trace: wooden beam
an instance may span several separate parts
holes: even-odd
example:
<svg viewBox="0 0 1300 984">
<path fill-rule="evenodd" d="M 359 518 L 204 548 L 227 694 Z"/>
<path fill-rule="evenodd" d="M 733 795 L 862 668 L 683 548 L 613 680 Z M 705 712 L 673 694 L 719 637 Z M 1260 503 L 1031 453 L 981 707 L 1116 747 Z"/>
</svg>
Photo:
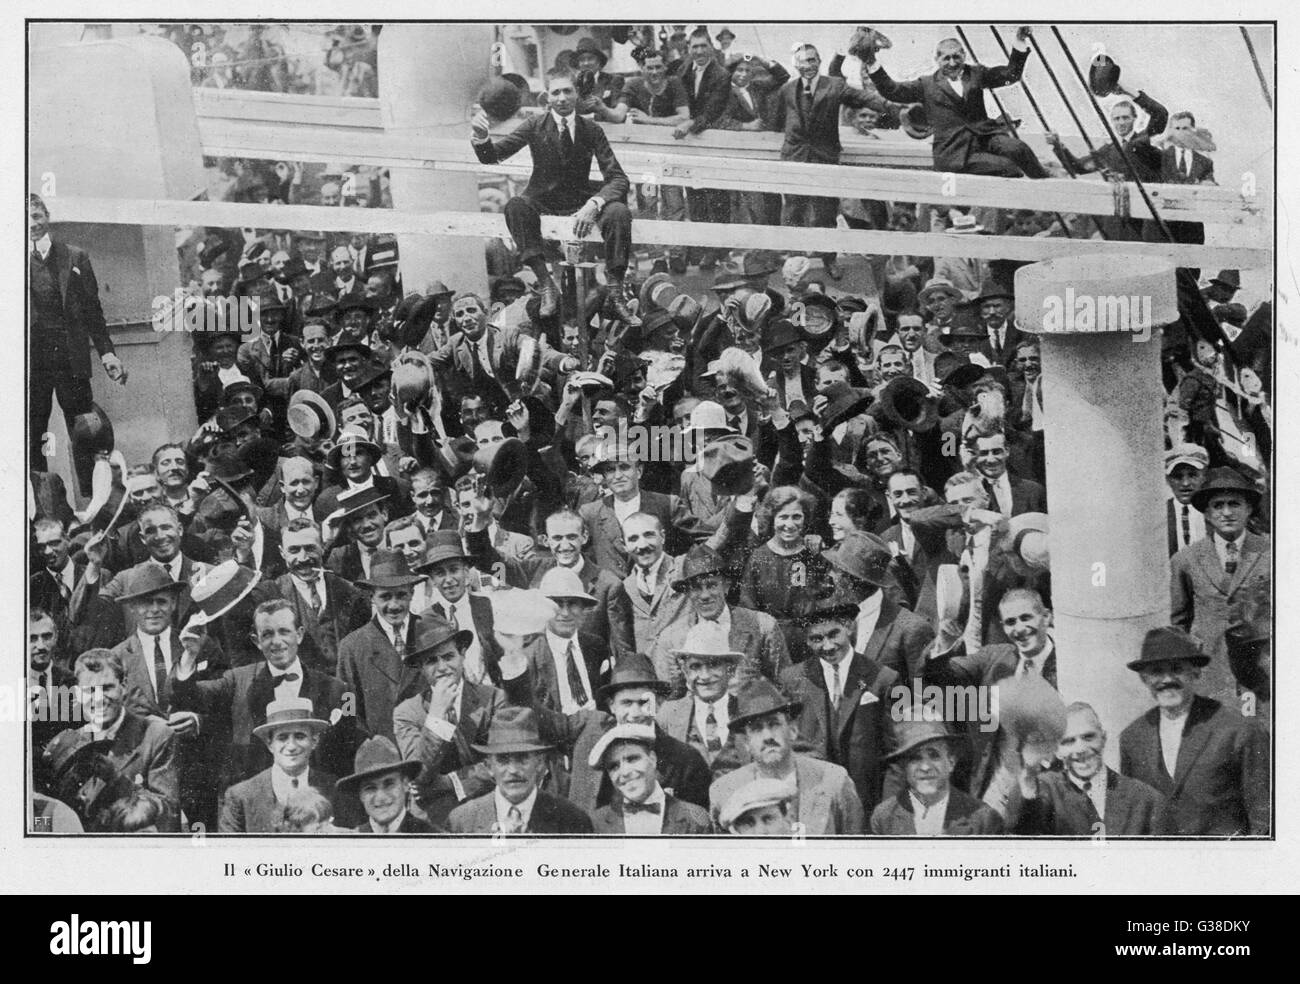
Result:
<svg viewBox="0 0 1300 984">
<path fill-rule="evenodd" d="M 1036 261 L 1061 256 L 1112 254 L 1164 257 L 1184 267 L 1255 269 L 1271 266 L 1272 252 L 1266 249 L 1207 245 L 1177 245 L 1054 238 L 955 235 L 951 234 L 651 221 L 634 222 L 634 240 L 639 243 L 798 252 L 835 252 L 862 254 L 955 256 Z M 347 208 L 301 205 L 273 205 L 196 201 L 84 198 L 59 196 L 59 221 L 138 225 L 245 227 L 488 238 L 508 235 L 503 217 L 496 214 Z M 542 235 L 555 240 L 573 239 L 571 217 L 543 216 Z M 587 240 L 600 241 L 594 231 Z"/>
</svg>

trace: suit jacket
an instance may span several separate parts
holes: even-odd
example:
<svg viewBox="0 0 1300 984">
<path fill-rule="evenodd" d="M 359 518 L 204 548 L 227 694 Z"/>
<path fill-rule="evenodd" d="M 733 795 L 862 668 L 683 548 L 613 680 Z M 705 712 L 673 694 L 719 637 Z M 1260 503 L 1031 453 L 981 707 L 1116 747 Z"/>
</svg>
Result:
<svg viewBox="0 0 1300 984">
<path fill-rule="evenodd" d="M 1166 183 L 1215 183 L 1213 163 L 1212 159 L 1196 151 L 1191 151 L 1191 176 L 1187 176 L 1178 167 L 1176 148 L 1169 145 L 1161 153 L 1161 167 L 1159 181 Z"/>
<path fill-rule="evenodd" d="M 840 107 L 845 105 L 857 108 L 870 105 L 870 100 L 861 90 L 849 87 L 843 78 L 820 76 L 816 79 L 811 106 L 805 107 L 801 96 L 804 80 L 799 77 L 791 78 L 779 91 L 775 100 L 774 127 L 784 132 L 781 160 L 838 164 L 842 148 L 839 135 Z"/>
<path fill-rule="evenodd" d="M 396 832 L 400 834 L 430 834 L 446 832 L 441 828 L 436 826 L 427 821 L 407 812 Z M 354 833 L 370 834 L 375 832 L 367 819 L 353 828 Z"/>
<path fill-rule="evenodd" d="M 604 770 L 587 766 L 588 758 L 596 743 L 614 722 L 612 715 L 600 712 L 591 720 L 569 722 L 563 732 L 570 738 L 572 767 L 567 799 L 594 816 L 597 808 L 611 804 L 616 797 L 612 784 Z M 662 727 L 656 726 L 655 754 L 658 762 L 657 773 L 664 790 L 684 802 L 707 808 L 708 791 L 713 775 L 702 751 L 671 735 Z"/>
<path fill-rule="evenodd" d="M 607 640 L 615 661 L 640 650 L 634 639 L 632 608 L 621 578 L 584 557 L 578 572 L 585 591 L 597 599 L 597 606 L 588 613 L 583 626 L 587 632 Z M 524 568 L 529 577 L 529 588 L 537 589 L 546 572 L 556 567 L 555 558 L 550 554 L 532 556 L 524 561 Z"/>
<path fill-rule="evenodd" d="M 694 716 L 694 698 L 690 693 L 682 697 L 660 704 L 657 714 L 657 725 L 662 732 L 679 741 L 695 752 L 705 761 L 714 780 L 751 760 L 742 735 L 735 729 L 729 729 L 727 738 L 719 751 L 710 753 L 697 727 Z M 727 695 L 728 720 L 738 713 L 736 696 Z"/>
<path fill-rule="evenodd" d="M 664 801 L 661 836 L 695 836 L 711 834 L 712 828 L 707 810 L 697 805 L 681 800 L 669 793 Z M 595 834 L 620 835 L 625 834 L 623 801 L 621 795 L 608 805 L 599 807 L 592 815 Z"/>
<path fill-rule="evenodd" d="M 534 205 L 544 214 L 568 214 L 579 208 L 594 194 L 609 202 L 625 202 L 630 183 L 615 155 L 602 128 L 597 124 L 576 114 L 571 117 L 573 152 L 566 158 L 563 152 L 559 132 L 552 111 L 528 117 L 509 134 L 472 145 L 479 162 L 486 164 L 496 164 L 506 160 L 525 147 L 529 148 L 532 159 L 532 172 L 527 186 L 520 196 Z M 593 157 L 598 164 L 604 183 L 598 186 L 589 180 Z"/>
<path fill-rule="evenodd" d="M 586 523 L 591 536 L 585 553 L 596 565 L 624 577 L 630 569 L 630 559 L 624 546 L 622 528 L 613 508 L 614 496 L 608 493 L 598 500 L 579 507 L 579 513 Z M 685 552 L 690 546 L 692 532 L 698 527 L 698 520 L 689 514 L 684 503 L 679 497 L 642 489 L 640 493 L 640 511 L 658 516 L 665 534 L 666 552 L 674 556 Z"/>
<path fill-rule="evenodd" d="M 488 354 L 492 369 L 498 381 L 513 379 L 517 370 L 521 341 L 525 334 L 517 324 L 502 328 L 491 324 L 486 328 Z M 451 372 L 459 373 L 463 382 L 475 380 L 475 353 L 478 343 L 471 343 L 462 332 L 457 332 L 442 346 L 430 354 L 430 358 L 441 379 Z M 542 357 L 542 368 L 557 371 L 565 356 L 563 352 L 553 350 Z"/>
<path fill-rule="evenodd" d="M 405 485 L 398 480 L 385 475 L 373 474 L 372 480 L 376 490 L 386 493 L 388 497 L 384 504 L 391 520 L 414 513 L 414 507 Z M 322 490 L 312 508 L 322 519 L 338 508 L 338 496 L 346 490 L 346 486 L 333 485 Z"/>
<path fill-rule="evenodd" d="M 975 836 L 1001 834 L 1004 829 L 1002 818 L 984 803 L 954 787 L 950 787 L 942 832 L 948 836 Z M 870 816 L 870 833 L 882 836 L 916 836 L 914 815 L 909 792 L 905 789 L 897 795 L 879 804 Z"/>
<path fill-rule="evenodd" d="M 371 734 L 394 738 L 393 712 L 397 705 L 420 690 L 424 679 L 417 668 L 405 665 L 376 617 L 345 637 L 339 644 L 338 659 L 339 678 L 347 690 L 355 696 L 355 713 L 363 720 Z M 411 615 L 408 619 L 405 643 L 408 652 L 414 649 L 416 636 L 422 623 L 418 616 Z"/>
<path fill-rule="evenodd" d="M 881 601 L 881 609 L 876 624 L 863 649 L 863 655 L 869 660 L 891 671 L 908 682 L 923 673 L 926 652 L 935 635 L 933 626 L 919 615 L 900 606 L 887 594 Z"/>
<path fill-rule="evenodd" d="M 106 580 L 106 573 L 102 569 L 99 577 L 94 583 L 88 583 L 83 574 L 74 589 L 69 607 L 69 620 L 75 623 L 81 623 L 93 612 L 92 600 L 96 598 L 113 602 L 126 592 L 125 585 L 130 575 L 129 571 L 119 572 Z M 177 580 L 184 582 L 187 586 L 177 593 L 177 604 L 172 624 L 179 627 L 184 625 L 188 617 L 192 602 L 190 585 L 195 571 L 196 562 L 187 556 L 183 556 Z M 122 618 L 125 632 L 129 634 L 135 631 L 134 617 L 128 610 L 122 609 Z M 151 559 L 131 567 L 131 572 L 150 564 L 158 563 Z"/>
<path fill-rule="evenodd" d="M 52 518 L 61 520 L 67 530 L 76 524 L 76 519 L 68 499 L 66 487 L 61 476 L 52 472 L 33 471 L 29 471 L 30 483 L 34 498 L 35 512 L 33 519 Z"/>
<path fill-rule="evenodd" d="M 473 628 L 489 677 L 495 686 L 502 687 L 502 681 L 499 665 L 503 652 L 495 634 L 495 622 L 491 600 L 485 595 L 471 593 L 468 598 L 473 622 L 472 626 L 460 626 L 464 628 Z M 430 607 L 424 611 L 446 617 L 446 612 L 436 592 L 430 591 Z"/>
<path fill-rule="evenodd" d="M 65 602 L 60 587 L 60 576 L 47 570 L 44 566 L 33 565 L 29 580 L 29 607 L 39 608 L 49 613 L 59 628 L 62 638 L 66 638 L 71 600 L 71 593 Z M 73 579 L 74 591 L 84 572 L 86 562 L 73 560 Z"/>
<path fill-rule="evenodd" d="M 653 594 L 648 600 L 640 591 L 635 573 L 628 574 L 623 580 L 623 588 L 630 606 L 635 650 L 650 656 L 658 672 L 675 666 L 675 659 L 668 650 L 662 648 L 661 640 L 668 627 L 684 617 L 690 608 L 687 594 L 672 589 L 671 584 L 680 577 L 685 555 L 677 557 L 665 557 Z M 673 676 L 680 676 L 680 672 L 673 668 Z"/>
<path fill-rule="evenodd" d="M 217 830 L 224 833 L 273 833 L 280 805 L 275 798 L 271 777 L 271 769 L 269 768 L 225 790 Z M 335 803 L 337 796 L 335 777 L 313 767 L 309 772 L 309 787 L 333 802 L 337 817 L 339 804 Z"/>
<path fill-rule="evenodd" d="M 739 129 L 739 125 L 759 120 L 765 129 L 774 130 L 775 106 L 781 87 L 790 80 L 789 72 L 781 65 L 774 62 L 771 66 L 770 81 L 765 83 L 751 82 L 747 91 L 753 103 L 752 107 L 744 101 L 736 88 L 731 88 L 723 118 L 717 125 L 725 129 Z"/>
<path fill-rule="evenodd" d="M 832 708 L 820 658 L 809 657 L 803 664 L 789 668 L 782 676 L 781 687 L 788 697 L 803 704 L 797 724 L 800 740 L 808 745 L 810 754 L 844 767 L 852 778 L 862 804 L 864 814 L 869 816 L 878 802 L 905 787 L 900 770 L 893 770 L 887 787 L 885 758 L 897 746 L 890 713 L 894 702 L 891 691 L 899 675 L 862 654 L 853 653 L 842 671 L 847 676 L 838 711 Z"/>
<path fill-rule="evenodd" d="M 695 84 L 696 65 L 688 60 L 683 66 L 679 75 L 687 95 L 689 112 L 692 119 L 689 132 L 696 133 L 717 125 L 726 113 L 731 90 L 731 74 L 714 60 L 706 64 L 697 96 Z"/>
<path fill-rule="evenodd" d="M 1172 497 L 1166 501 L 1166 529 L 1169 554 L 1171 558 L 1182 548 L 1179 546 L 1180 504 Z M 1203 518 L 1199 518 L 1198 526 L 1191 529 L 1192 541 L 1188 546 L 1192 546 L 1201 539 L 1207 539 L 1208 530 L 1204 524 Z M 1193 506 L 1189 506 L 1189 522 L 1193 515 L 1198 518 L 1203 515 Z M 1197 537 L 1198 528 L 1202 535 Z"/>
<path fill-rule="evenodd" d="M 1162 152 L 1151 145 L 1151 136 L 1161 134 L 1167 125 L 1169 114 L 1164 106 L 1141 91 L 1132 100 L 1150 116 L 1147 125 L 1141 130 L 1135 129 L 1123 145 L 1137 178 L 1145 182 L 1160 181 Z M 1100 169 L 1110 170 L 1125 176 L 1127 180 L 1133 180 L 1133 175 L 1124 158 L 1111 142 L 1107 142 L 1086 158 L 1079 160 L 1063 146 L 1061 155 L 1072 163 L 1077 173 L 1085 173 Z"/>
<path fill-rule="evenodd" d="M 1038 796 L 1033 799 L 1024 800 L 1018 786 L 1013 790 L 1008 811 L 1009 829 L 1016 834 L 1103 838 L 1170 834 L 1164 797 L 1145 782 L 1121 775 L 1106 767 L 1105 817 L 1098 817 L 1093 801 L 1059 769 L 1043 772 L 1038 776 Z"/>
<path fill-rule="evenodd" d="M 794 757 L 798 793 L 797 820 L 805 834 L 814 836 L 833 834 L 862 834 L 866 832 L 866 818 L 854 784 L 843 767 L 796 753 Z M 716 779 L 710 789 L 710 813 L 716 828 L 721 809 L 738 789 L 759 777 L 757 766 L 750 763 Z"/>
<path fill-rule="evenodd" d="M 253 379 L 252 373 L 262 380 L 287 376 L 289 371 L 284 362 L 283 354 L 286 349 L 295 348 L 304 355 L 300 340 L 281 330 L 276 351 L 273 356 L 267 335 L 261 333 L 240 345 L 236 357 L 236 365 Z"/>
<path fill-rule="evenodd" d="M 539 790 L 524 834 L 585 834 L 594 833 L 590 816 L 566 800 L 543 791 Z M 497 822 L 494 791 L 455 807 L 448 818 L 448 828 L 451 833 L 476 834 L 496 833 Z"/>
<path fill-rule="evenodd" d="M 1027 512 L 1045 512 L 1047 508 L 1046 492 L 1044 487 L 1040 484 L 1031 480 L 1009 476 L 1012 499 L 1011 508 L 1012 516 L 1017 516 Z"/>
<path fill-rule="evenodd" d="M 1271 538 L 1246 531 L 1242 536 L 1237 570 L 1231 577 L 1224 571 L 1215 548 L 1214 539 L 1209 536 L 1182 549 L 1171 558 L 1171 623 L 1187 630 L 1201 642 L 1205 653 L 1211 657 L 1211 663 L 1202 670 L 1202 679 L 1198 688 L 1204 694 L 1228 701 L 1236 700 L 1236 683 L 1229 666 L 1224 633 L 1234 617 L 1233 612 L 1248 597 L 1258 592 L 1268 592 L 1271 581 Z"/>
<path fill-rule="evenodd" d="M 934 131 L 932 151 L 935 170 L 961 172 L 965 170 L 968 156 L 976 150 L 980 138 L 997 133 L 1010 133 L 1005 123 L 989 119 L 985 106 L 985 91 L 1019 82 L 1029 50 L 1013 49 L 1006 66 L 966 65 L 962 71 L 963 95 L 959 97 L 941 72 L 903 83 L 895 82 L 881 66 L 869 75 L 881 96 L 894 102 L 923 104 Z"/>
<path fill-rule="evenodd" d="M 331 676 L 337 676 L 339 645 L 342 639 L 364 626 L 371 618 L 371 605 L 369 596 L 339 575 L 325 571 L 325 606 L 319 614 L 302 597 L 291 575 L 286 573 L 275 580 L 274 586 L 280 597 L 287 601 L 294 610 L 298 626 L 306 630 L 299 654 L 305 665 Z"/>
<path fill-rule="evenodd" d="M 762 676 L 773 682 L 779 682 L 782 674 L 791 664 L 784 634 L 775 619 L 766 613 L 730 605 L 731 623 L 728 638 L 733 651 L 744 653 L 744 657 L 735 670 L 735 679 L 740 682 Z M 665 629 L 652 655 L 657 675 L 674 686 L 674 694 L 684 692 L 684 678 L 673 651 L 681 648 L 688 631 L 699 620 L 688 604 L 680 618 Z"/>
<path fill-rule="evenodd" d="M 425 726 L 429 704 L 427 692 L 410 697 L 398 705 L 393 714 L 396 743 L 404 759 L 421 761 L 423 768 L 416 781 L 417 801 L 432 824 L 445 826 L 448 816 L 461 800 L 456 788 L 457 781 L 466 799 L 472 799 L 492 791 L 494 784 L 483 755 L 472 748 L 473 744 L 485 744 L 494 717 L 508 705 L 506 695 L 496 687 L 466 683 L 463 687 L 460 712 L 453 741 L 446 741 Z"/>
<path fill-rule="evenodd" d="M 944 536 L 932 536 L 924 538 L 918 535 L 913 537 L 913 546 L 910 555 L 903 557 L 915 578 L 917 598 L 912 610 L 932 627 L 937 623 L 937 600 L 936 596 L 937 570 L 942 564 L 958 564 L 958 559 L 949 552 Z M 904 543 L 900 523 L 894 523 L 881 536 L 886 543 L 897 543 L 901 549 Z"/>
<path fill-rule="evenodd" d="M 1159 708 L 1153 708 L 1127 726 L 1120 736 L 1120 772 L 1146 783 L 1166 798 L 1172 832 L 1179 837 L 1265 835 L 1270 834 L 1270 753 L 1268 735 L 1262 723 L 1243 717 L 1228 705 L 1197 694 L 1189 711 L 1172 778 L 1164 766 L 1159 733 Z"/>
<path fill-rule="evenodd" d="M 101 357 L 115 351 L 106 323 L 99 297 L 99 289 L 89 255 L 79 247 L 53 240 L 48 260 L 53 262 L 61 292 L 68 343 L 68 368 L 71 375 L 89 379 L 92 371 L 90 348 L 92 344 Z M 45 327 L 37 319 L 35 304 L 29 306 L 28 331 L 34 345 L 40 345 Z M 42 262 L 29 257 L 29 264 Z"/>
<path fill-rule="evenodd" d="M 561 713 L 560 693 L 556 668 L 545 632 L 530 637 L 524 648 L 528 659 L 528 671 L 525 675 L 527 683 L 517 680 L 516 686 L 527 686 L 527 693 L 532 695 L 531 705 Z M 608 647 L 604 640 L 585 631 L 579 631 L 577 640 L 591 689 L 588 697 L 594 700 L 598 690 L 607 680 L 611 668 Z"/>
</svg>

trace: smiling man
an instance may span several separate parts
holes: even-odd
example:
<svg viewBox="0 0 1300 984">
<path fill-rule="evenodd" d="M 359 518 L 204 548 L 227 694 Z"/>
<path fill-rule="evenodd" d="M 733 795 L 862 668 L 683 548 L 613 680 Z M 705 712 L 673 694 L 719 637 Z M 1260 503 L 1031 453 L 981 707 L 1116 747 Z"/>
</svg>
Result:
<svg viewBox="0 0 1300 984">
<path fill-rule="evenodd" d="M 1024 763 L 1009 809 L 1011 831 L 1018 834 L 1103 838 L 1168 834 L 1164 797 L 1145 782 L 1123 776 L 1106 766 L 1103 759 L 1107 735 L 1095 710 L 1089 704 L 1078 702 L 1067 707 L 1067 724 L 1055 754 L 1060 767 L 1041 772 L 1041 761 L 1033 757 Z"/>
<path fill-rule="evenodd" d="M 1192 498 L 1204 483 L 1209 462 L 1208 452 L 1197 445 L 1185 443 L 1171 448 L 1165 455 L 1166 480 L 1170 493 L 1167 503 L 1167 528 L 1170 556 L 1204 538 L 1208 534 L 1202 511 L 1193 505 Z"/>
<path fill-rule="evenodd" d="M 875 807 L 870 819 L 870 833 L 885 836 L 966 836 L 1003 833 L 1004 826 L 1001 818 L 987 806 L 951 784 L 951 776 L 957 761 L 955 747 L 961 741 L 960 737 L 949 732 L 942 722 L 907 721 L 899 724 L 899 746 L 888 758 L 902 764 L 908 788 Z"/>
<path fill-rule="evenodd" d="M 593 768 L 603 769 L 615 791 L 613 802 L 596 810 L 593 824 L 597 833 L 636 836 L 696 835 L 710 833 L 709 815 L 702 807 L 682 801 L 664 789 L 659 780 L 655 728 L 650 723 L 622 723 L 614 726 L 604 733 L 590 753 L 588 764 Z"/>
<path fill-rule="evenodd" d="M 392 741 L 382 736 L 368 739 L 356 753 L 353 774 L 338 780 L 337 787 L 340 795 L 357 795 L 368 819 L 354 829 L 358 833 L 403 834 L 430 834 L 438 831 L 432 824 L 408 812 L 408 803 L 412 782 L 421 769 L 418 761 L 404 761 Z"/>
</svg>

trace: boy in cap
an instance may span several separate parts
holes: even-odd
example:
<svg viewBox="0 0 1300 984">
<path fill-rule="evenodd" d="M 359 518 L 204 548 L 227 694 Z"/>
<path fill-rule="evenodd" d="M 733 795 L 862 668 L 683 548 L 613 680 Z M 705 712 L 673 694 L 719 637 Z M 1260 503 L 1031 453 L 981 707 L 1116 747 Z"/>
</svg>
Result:
<svg viewBox="0 0 1300 984">
<path fill-rule="evenodd" d="M 417 761 L 404 761 L 393 743 L 384 736 L 367 739 L 356 753 L 354 773 L 337 781 L 337 788 L 340 794 L 356 793 L 368 819 L 353 830 L 358 833 L 404 834 L 429 834 L 438 832 L 434 826 L 409 812 L 408 806 L 411 784 L 421 767 Z"/>
<path fill-rule="evenodd" d="M 683 801 L 664 790 L 659 781 L 655 727 L 644 723 L 616 724 L 603 734 L 590 753 L 588 764 L 605 772 L 617 792 L 613 802 L 598 809 L 593 816 L 596 833 L 639 835 L 697 835 L 710 833 L 708 814 L 703 808 Z"/>
<path fill-rule="evenodd" d="M 774 779 L 758 778 L 740 787 L 730 797 L 719 814 L 719 826 L 729 834 L 747 836 L 794 836 L 794 830 L 790 807 L 791 802 L 797 798 L 797 790 L 793 784 Z"/>
<path fill-rule="evenodd" d="M 880 803 L 871 814 L 870 833 L 886 836 L 971 836 L 1003 833 L 1003 819 L 985 804 L 952 785 L 950 781 L 956 761 L 955 747 L 962 739 L 950 733 L 942 722 L 906 721 L 899 725 L 899 745 L 887 760 L 901 762 L 906 778 L 907 788 L 894 797 Z"/>
<path fill-rule="evenodd" d="M 1192 498 L 1204 482 L 1209 463 L 1208 453 L 1198 445 L 1184 443 L 1175 446 L 1165 453 L 1165 465 L 1166 479 L 1171 495 L 1167 502 L 1167 530 L 1170 556 L 1206 537 L 1207 531 L 1203 513 L 1193 505 Z"/>
</svg>

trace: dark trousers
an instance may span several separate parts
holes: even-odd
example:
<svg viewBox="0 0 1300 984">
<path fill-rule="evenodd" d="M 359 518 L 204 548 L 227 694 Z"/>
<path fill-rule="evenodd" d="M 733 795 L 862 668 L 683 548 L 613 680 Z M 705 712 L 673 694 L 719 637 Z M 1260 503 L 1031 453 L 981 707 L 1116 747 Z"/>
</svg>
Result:
<svg viewBox="0 0 1300 984">
<path fill-rule="evenodd" d="M 731 221 L 731 198 L 727 190 L 687 188 L 686 193 L 689 218 L 692 222 L 727 224 Z M 717 250 L 709 247 L 690 247 L 687 252 L 692 261 L 699 260 L 712 259 Z M 723 248 L 722 253 L 728 252 Z"/>
<path fill-rule="evenodd" d="M 839 199 L 826 197 L 798 195 L 785 195 L 781 217 L 781 225 L 789 227 L 835 228 L 839 209 Z M 824 261 L 834 259 L 837 254 L 833 251 L 818 254 Z"/>
<path fill-rule="evenodd" d="M 623 202 L 611 202 L 603 208 L 597 222 L 605 243 L 606 274 L 612 279 L 621 280 L 629 263 L 631 252 L 631 235 L 632 217 L 630 209 Z M 518 248 L 520 263 L 527 265 L 544 258 L 543 243 L 540 226 L 541 211 L 532 201 L 522 198 L 512 198 L 505 204 L 504 215 L 508 229 Z M 570 215 L 578 212 L 579 206 L 565 210 L 547 208 L 547 214 Z"/>
<path fill-rule="evenodd" d="M 963 173 L 995 176 L 1041 178 L 1047 177 L 1047 173 L 1030 147 L 1016 137 L 1003 133 L 996 133 L 976 139 L 977 150 L 969 154 Z"/>
<path fill-rule="evenodd" d="M 46 369 L 32 368 L 29 375 L 30 393 L 29 416 L 29 449 L 31 468 L 38 471 L 48 471 L 47 451 L 53 457 L 58 451 L 51 441 L 46 442 L 45 434 L 53 407 L 53 399 L 57 395 L 70 439 L 75 418 L 92 410 L 93 397 L 89 378 L 78 376 L 65 369 Z M 77 481 L 81 495 L 90 495 L 94 456 L 72 448 L 72 457 Z"/>
</svg>

